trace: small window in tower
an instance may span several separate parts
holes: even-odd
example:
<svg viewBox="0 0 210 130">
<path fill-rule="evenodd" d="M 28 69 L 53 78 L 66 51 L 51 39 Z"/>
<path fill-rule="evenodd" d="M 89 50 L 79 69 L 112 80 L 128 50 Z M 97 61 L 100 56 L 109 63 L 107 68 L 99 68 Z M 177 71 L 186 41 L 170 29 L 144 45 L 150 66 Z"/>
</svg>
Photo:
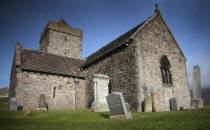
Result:
<svg viewBox="0 0 210 130">
<path fill-rule="evenodd" d="M 56 87 L 54 87 L 53 90 L 53 98 L 55 98 L 56 94 Z"/>
<path fill-rule="evenodd" d="M 67 40 L 67 39 L 68 38 L 64 37 L 66 43 Z"/>
</svg>

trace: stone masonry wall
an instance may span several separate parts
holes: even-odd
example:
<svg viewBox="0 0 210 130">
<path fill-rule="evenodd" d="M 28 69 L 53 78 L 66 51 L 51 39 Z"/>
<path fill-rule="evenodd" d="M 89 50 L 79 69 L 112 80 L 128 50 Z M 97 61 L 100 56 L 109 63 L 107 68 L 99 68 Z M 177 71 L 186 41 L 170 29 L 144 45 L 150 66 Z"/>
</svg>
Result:
<svg viewBox="0 0 210 130">
<path fill-rule="evenodd" d="M 82 48 L 81 50 L 82 42 L 82 37 L 76 36 L 63 32 L 55 30 L 48 30 L 41 41 L 40 46 L 40 50 L 42 51 L 51 53 L 59 55 L 76 59 L 81 59 L 81 54 Z"/>
<path fill-rule="evenodd" d="M 172 36 L 168 30 L 162 19 L 160 15 L 158 15 L 137 35 L 134 41 L 137 46 L 136 51 L 138 56 L 137 60 L 139 77 L 140 94 L 140 102 L 142 102 L 147 95 L 151 95 L 152 92 L 158 92 L 160 95 L 160 99 L 161 109 L 164 111 L 169 111 L 170 107 L 169 100 L 173 97 L 177 98 L 178 110 L 181 107 L 186 108 L 190 108 L 190 94 L 187 75 L 185 60 L 184 56 L 181 53 Z M 163 55 L 167 56 L 168 59 L 171 65 L 170 71 L 172 72 L 173 86 L 167 85 L 162 83 L 162 80 L 160 68 L 160 61 Z"/>
<path fill-rule="evenodd" d="M 31 72 L 23 71 L 18 73 L 17 74 L 17 78 L 18 82 L 16 88 L 16 96 L 19 100 L 19 104 L 23 106 L 24 110 L 27 109 L 34 109 L 38 107 L 38 98 L 40 94 L 44 94 L 48 105 L 48 109 L 50 110 L 67 109 L 74 109 L 74 96 L 75 92 L 74 88 L 75 84 L 74 83 L 74 79 L 71 77 L 66 77 L 54 75 L 50 75 Z M 84 80 L 80 78 L 80 82 L 78 85 L 78 90 L 77 88 L 78 96 L 78 108 L 85 108 L 85 97 L 84 95 L 85 91 L 84 84 Z M 56 87 L 55 96 L 53 99 L 53 91 L 54 87 Z"/>
<path fill-rule="evenodd" d="M 130 44 L 127 46 L 125 46 L 121 48 L 97 62 L 86 68 L 84 68 L 84 72 L 87 76 L 86 80 L 86 85 L 87 89 L 86 93 L 87 101 L 87 106 L 91 108 L 91 104 L 94 99 L 93 80 L 92 78 L 93 74 L 103 74 L 108 76 L 111 78 L 111 82 L 112 92 L 122 92 L 126 102 L 130 104 L 132 107 L 136 108 L 137 106 L 137 86 L 136 86 L 138 81 L 137 77 L 137 73 L 136 69 L 137 65 L 135 63 L 135 59 L 136 59 L 134 51 L 135 51 L 135 46 L 134 44 Z"/>
</svg>

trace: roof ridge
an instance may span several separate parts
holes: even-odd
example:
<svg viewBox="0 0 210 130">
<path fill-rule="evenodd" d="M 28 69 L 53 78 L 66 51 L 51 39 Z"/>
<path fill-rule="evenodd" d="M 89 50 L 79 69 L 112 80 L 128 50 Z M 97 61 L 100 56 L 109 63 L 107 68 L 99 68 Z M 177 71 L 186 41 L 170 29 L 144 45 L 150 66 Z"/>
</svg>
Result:
<svg viewBox="0 0 210 130">
<path fill-rule="evenodd" d="M 139 30 L 140 27 L 146 23 L 144 22 L 146 22 L 152 17 L 149 17 L 149 18 L 145 20 L 139 24 L 127 31 L 107 44 L 100 48 L 96 51 L 84 59 L 88 59 L 87 60 L 81 67 L 83 67 L 91 63 L 101 57 L 123 45 L 127 42 L 125 41 L 129 41 L 133 35 L 138 30 Z"/>
<path fill-rule="evenodd" d="M 75 60 L 85 61 L 85 59 L 77 59 L 69 57 L 65 57 L 65 56 L 58 55 L 51 53 L 45 52 L 38 50 L 31 49 L 29 48 L 21 47 L 21 49 L 23 49 L 32 51 L 44 54 L 56 56 L 65 58 Z"/>
<path fill-rule="evenodd" d="M 111 41 L 107 44 L 106 44 L 97 50 L 93 53 L 91 54 L 87 57 L 84 59 L 88 59 L 88 57 L 89 57 L 100 50 L 109 45 L 113 43 L 112 42 L 116 40 L 124 35 L 130 31 L 138 26 L 139 26 L 146 21 L 147 20 L 144 21 L 132 28 L 121 35 Z"/>
</svg>

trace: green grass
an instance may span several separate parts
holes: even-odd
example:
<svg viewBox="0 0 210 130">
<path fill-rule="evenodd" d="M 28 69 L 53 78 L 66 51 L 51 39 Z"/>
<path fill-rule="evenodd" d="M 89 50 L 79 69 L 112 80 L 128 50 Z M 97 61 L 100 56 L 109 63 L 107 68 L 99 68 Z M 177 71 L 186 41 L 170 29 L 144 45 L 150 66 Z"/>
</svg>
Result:
<svg viewBox="0 0 210 130">
<path fill-rule="evenodd" d="M 159 128 L 159 129 L 163 128 L 186 129 L 198 129 L 203 128 L 210 129 L 210 106 L 205 106 L 203 109 L 176 111 L 149 113 L 132 113 L 134 119 L 119 121 L 108 120 L 109 112 L 104 112 L 96 113 L 89 110 L 70 110 L 48 111 L 33 111 L 31 116 L 24 116 L 22 111 L 10 111 L 0 110 L 0 129 L 115 129 L 133 129 L 148 128 Z"/>
<path fill-rule="evenodd" d="M 8 98 L 0 98 L 0 110 L 6 110 L 7 108 L 7 104 Z"/>
</svg>

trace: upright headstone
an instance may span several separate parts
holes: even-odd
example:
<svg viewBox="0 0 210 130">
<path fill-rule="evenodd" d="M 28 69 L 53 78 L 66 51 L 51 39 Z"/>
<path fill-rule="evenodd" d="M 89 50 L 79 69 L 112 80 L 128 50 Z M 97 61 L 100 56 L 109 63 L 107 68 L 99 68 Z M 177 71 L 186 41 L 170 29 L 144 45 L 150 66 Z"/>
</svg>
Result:
<svg viewBox="0 0 210 130">
<path fill-rule="evenodd" d="M 153 100 L 152 105 L 152 111 L 155 112 L 161 112 L 160 104 L 160 100 L 159 93 L 155 92 L 153 92 L 152 95 L 152 102 Z"/>
<path fill-rule="evenodd" d="M 193 93 L 191 103 L 191 107 L 194 108 L 202 108 L 203 106 L 203 100 L 201 98 L 201 80 L 200 67 L 198 66 L 194 66 L 193 71 L 193 83 L 192 85 L 193 89 Z"/>
<path fill-rule="evenodd" d="M 170 105 L 171 111 L 176 111 L 177 109 L 177 105 L 176 98 L 171 98 L 170 101 Z"/>
<path fill-rule="evenodd" d="M 36 111 L 47 111 L 46 105 L 46 101 L 45 96 L 44 94 L 40 94 L 40 96 L 38 98 L 38 108 L 36 108 Z"/>
<path fill-rule="evenodd" d="M 10 100 L 10 111 L 17 111 L 18 102 L 18 98 L 15 97 L 11 97 Z"/>
<path fill-rule="evenodd" d="M 106 96 L 108 96 L 108 86 L 110 78 L 108 76 L 101 74 L 95 74 L 93 75 L 94 91 L 94 100 L 92 104 L 92 109 L 94 112 L 98 112 L 109 111 L 109 108 L 107 103 Z"/>
<path fill-rule="evenodd" d="M 152 112 L 152 97 L 151 96 L 147 96 L 144 101 L 144 112 Z"/>
<path fill-rule="evenodd" d="M 38 108 L 46 108 L 46 106 L 45 95 L 44 94 L 40 94 L 39 99 L 39 103 Z"/>
<path fill-rule="evenodd" d="M 107 99 L 107 103 L 108 101 L 109 108 L 111 115 L 109 118 L 109 119 L 114 120 L 119 120 L 132 118 L 131 112 L 130 114 L 128 111 L 124 100 L 122 93 L 116 92 L 114 92 L 110 94 L 106 97 Z"/>
</svg>

